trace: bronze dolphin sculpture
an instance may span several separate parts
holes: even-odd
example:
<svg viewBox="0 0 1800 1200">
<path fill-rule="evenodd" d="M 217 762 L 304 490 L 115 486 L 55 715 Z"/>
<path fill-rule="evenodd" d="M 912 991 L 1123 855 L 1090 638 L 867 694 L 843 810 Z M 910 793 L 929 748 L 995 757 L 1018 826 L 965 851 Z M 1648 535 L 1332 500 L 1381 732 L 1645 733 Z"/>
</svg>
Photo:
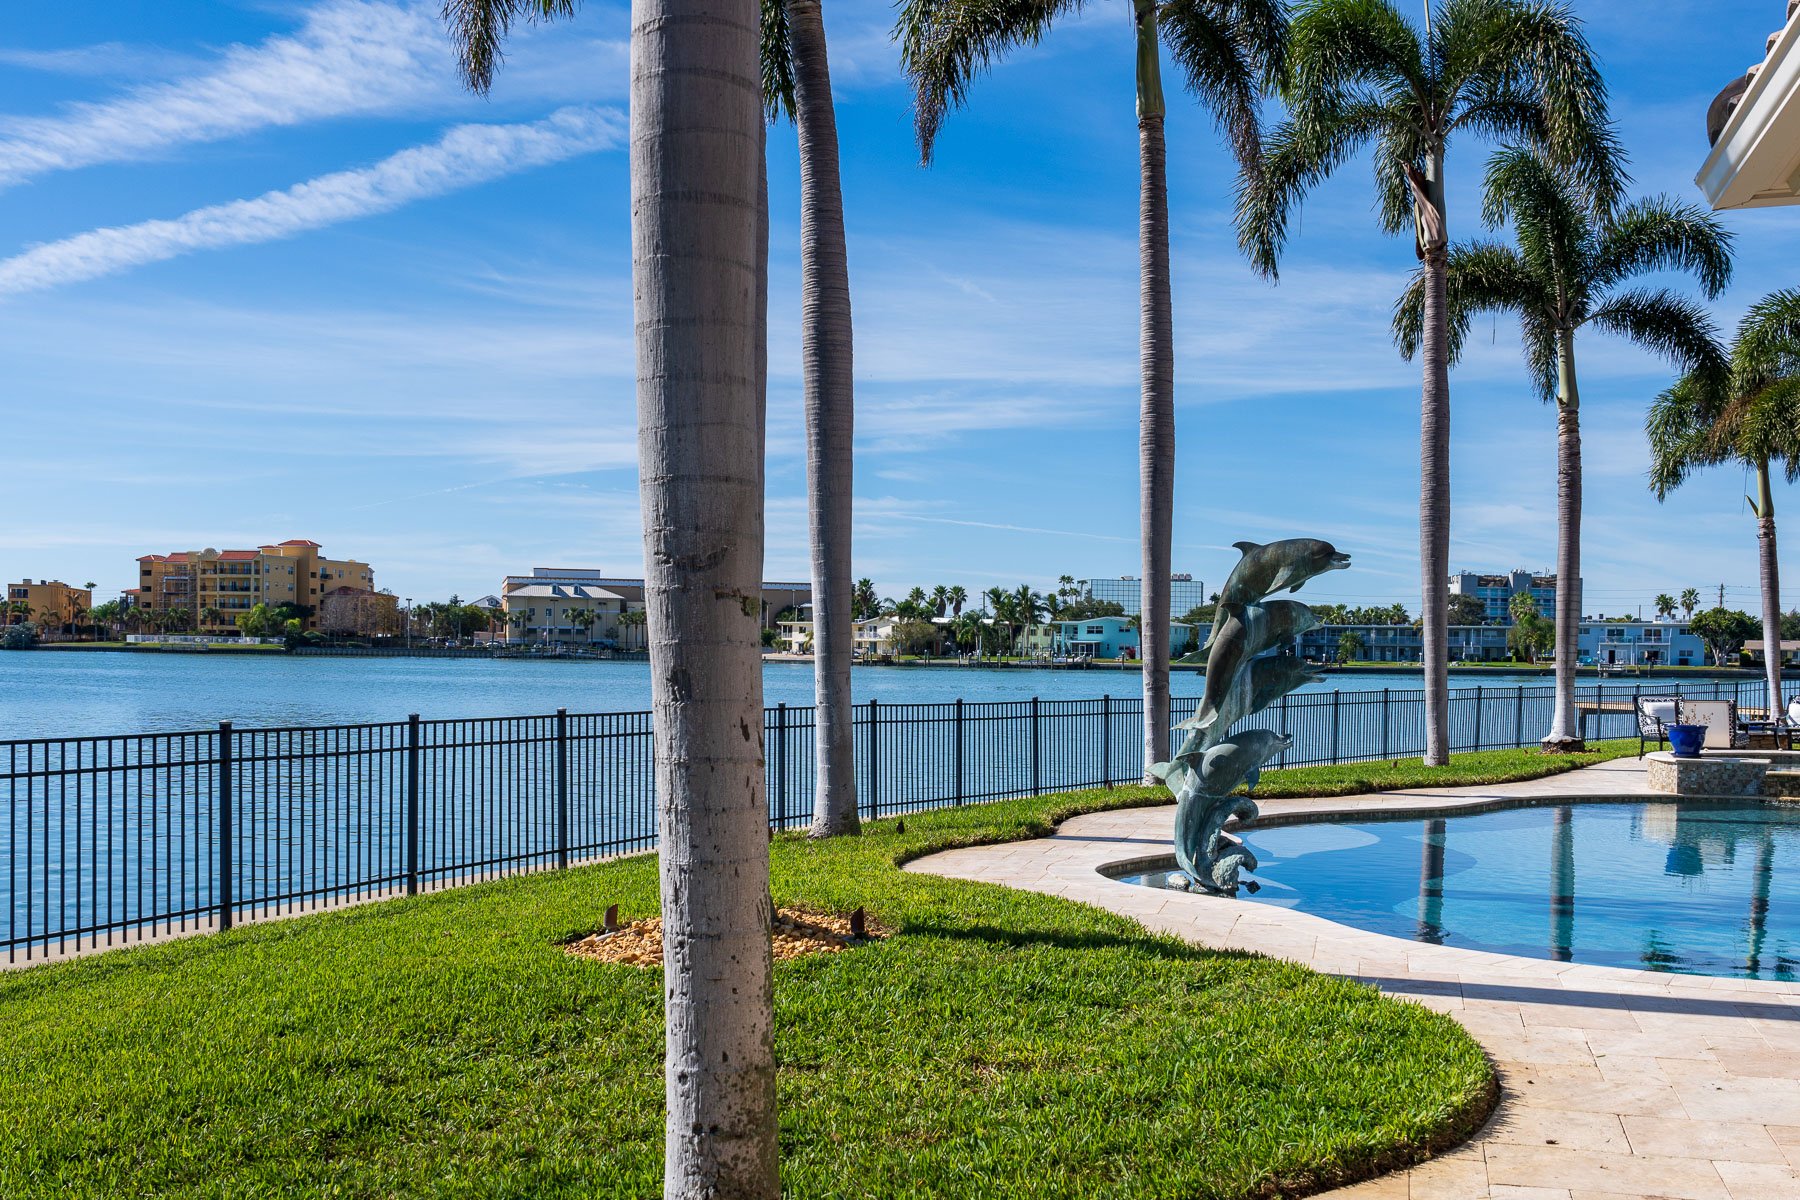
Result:
<svg viewBox="0 0 1800 1200">
<path fill-rule="evenodd" d="M 1232 727 L 1245 718 L 1262 711 L 1287 694 L 1308 683 L 1320 681 L 1323 677 L 1313 665 L 1293 655 L 1265 655 L 1250 660 L 1240 668 L 1240 679 L 1231 685 L 1221 706 L 1204 716 L 1198 707 L 1194 716 L 1178 724 L 1177 728 L 1197 731 L 1199 749 L 1209 748 L 1227 737 Z"/>
<path fill-rule="evenodd" d="M 1208 659 L 1204 692 L 1196 714 L 1196 728 L 1206 728 L 1216 722 L 1243 667 L 1251 660 L 1285 640 L 1315 627 L 1320 623 L 1307 605 L 1295 601 L 1273 600 L 1258 604 L 1220 604 L 1220 615 Z"/>
<path fill-rule="evenodd" d="M 1233 543 L 1242 556 L 1219 594 L 1213 629 L 1202 649 L 1209 648 L 1218 636 L 1222 619 L 1228 605 L 1249 604 L 1280 591 L 1296 591 L 1308 580 L 1327 571 L 1346 568 L 1350 565 L 1350 556 L 1337 551 L 1331 543 L 1317 539 L 1297 538 L 1262 544 L 1246 541 Z"/>
</svg>

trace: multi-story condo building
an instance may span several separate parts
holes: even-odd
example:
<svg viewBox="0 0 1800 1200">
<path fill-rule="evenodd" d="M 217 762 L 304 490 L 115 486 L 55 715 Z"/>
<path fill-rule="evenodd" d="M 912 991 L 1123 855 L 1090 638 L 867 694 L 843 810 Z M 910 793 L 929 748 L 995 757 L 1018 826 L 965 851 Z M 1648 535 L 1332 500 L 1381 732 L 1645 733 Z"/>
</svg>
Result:
<svg viewBox="0 0 1800 1200">
<path fill-rule="evenodd" d="M 373 590 L 373 570 L 366 562 L 325 558 L 318 543 L 300 538 L 252 549 L 200 550 L 140 556 L 137 605 L 155 611 L 186 611 L 191 628 L 200 632 L 232 632 L 238 616 L 262 603 L 273 607 L 288 603 L 304 609 L 303 628 L 317 629 L 319 608 L 328 594 L 342 588 Z"/>
<path fill-rule="evenodd" d="M 504 577 L 499 603 L 507 617 L 507 634 L 510 641 L 585 642 L 610 641 L 626 649 L 643 648 L 643 626 L 621 615 L 644 610 L 644 578 L 611 576 L 597 569 L 537 568 L 529 575 Z M 811 602 L 811 586 L 806 583 L 764 582 L 761 611 L 762 627 L 774 629 L 778 615 Z"/>
<path fill-rule="evenodd" d="M 89 588 L 71 586 L 60 581 L 38 580 L 35 584 L 28 578 L 7 587 L 8 604 L 22 603 L 29 611 L 16 618 L 9 613 L 0 613 L 0 625 L 16 620 L 30 621 L 46 631 L 58 630 L 73 623 L 77 616 L 92 609 L 92 592 Z"/>
<path fill-rule="evenodd" d="M 1123 609 L 1126 616 L 1140 615 L 1142 608 L 1142 581 L 1133 575 L 1113 578 L 1078 579 L 1077 584 L 1088 599 L 1118 603 Z M 1204 583 L 1187 573 L 1171 574 L 1170 585 L 1170 616 L 1177 619 L 1207 601 Z"/>
<path fill-rule="evenodd" d="M 1679 621 L 1584 622 L 1579 628 L 1578 659 L 1584 665 L 1629 665 L 1634 666 L 1705 665 L 1708 661 L 1704 643 Z M 1360 659 L 1375 662 L 1418 662 L 1421 658 L 1421 630 L 1409 625 L 1322 625 L 1299 636 L 1298 654 L 1313 661 L 1329 661 L 1338 655 L 1342 634 L 1353 633 L 1361 640 Z M 1507 640 L 1508 628 L 1496 625 L 1453 625 L 1448 633 L 1450 659 L 1465 662 L 1499 662 L 1514 657 Z"/>
<path fill-rule="evenodd" d="M 1511 624 L 1510 606 L 1513 596 L 1522 592 L 1530 592 L 1541 616 L 1554 616 L 1558 581 L 1554 574 L 1538 574 L 1521 570 L 1515 570 L 1505 574 L 1479 574 L 1464 572 L 1450 575 L 1449 594 L 1474 596 L 1483 601 L 1489 623 Z"/>
</svg>

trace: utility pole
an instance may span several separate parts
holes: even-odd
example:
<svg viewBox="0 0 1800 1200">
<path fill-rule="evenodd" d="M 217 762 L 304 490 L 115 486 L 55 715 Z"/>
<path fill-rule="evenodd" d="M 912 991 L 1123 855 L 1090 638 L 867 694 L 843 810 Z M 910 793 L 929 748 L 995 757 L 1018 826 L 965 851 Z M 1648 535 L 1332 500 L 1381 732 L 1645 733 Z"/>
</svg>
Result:
<svg viewBox="0 0 1800 1200">
<path fill-rule="evenodd" d="M 1724 608 L 1725 604 L 1725 593 L 1726 585 L 1721 582 L 1718 586 L 1718 608 Z"/>
</svg>

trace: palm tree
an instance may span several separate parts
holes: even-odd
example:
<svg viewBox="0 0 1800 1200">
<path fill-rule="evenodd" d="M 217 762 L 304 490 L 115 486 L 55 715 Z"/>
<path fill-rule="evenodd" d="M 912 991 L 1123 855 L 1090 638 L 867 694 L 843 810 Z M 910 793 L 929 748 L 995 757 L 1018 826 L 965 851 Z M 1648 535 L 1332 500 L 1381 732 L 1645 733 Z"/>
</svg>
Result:
<svg viewBox="0 0 1800 1200">
<path fill-rule="evenodd" d="M 945 616 L 949 606 L 949 589 L 944 585 L 936 585 L 930 595 L 930 602 L 934 610 L 934 615 L 940 617 Z"/>
<path fill-rule="evenodd" d="M 210 628 L 225 623 L 224 613 L 216 607 L 208 606 L 202 609 L 200 613 L 200 621 L 203 626 Z"/>
<path fill-rule="evenodd" d="M 1677 602 L 1673 597 L 1665 593 L 1656 595 L 1654 602 L 1655 609 L 1659 617 L 1666 619 L 1672 617 L 1677 607 Z"/>
<path fill-rule="evenodd" d="M 669 1200 L 705 1197 L 774 1197 L 778 1194 L 766 803 L 760 731 L 763 722 L 759 605 L 763 548 L 766 208 L 757 0 L 634 0 L 631 38 L 631 200 L 642 493 L 651 655 L 665 965 L 666 1106 L 664 1195 Z M 445 10 L 466 84 L 481 93 L 491 85 L 501 43 L 512 20 L 572 14 L 576 0 L 447 0 Z"/>
<path fill-rule="evenodd" d="M 1683 610 L 1683 620 L 1691 620 L 1700 603 L 1700 595 L 1698 589 L 1689 586 L 1683 590 L 1680 596 L 1680 605 Z"/>
<path fill-rule="evenodd" d="M 1756 497 L 1749 502 L 1757 519 L 1765 665 L 1771 718 L 1781 712 L 1780 604 L 1775 513 L 1771 468 L 1780 464 L 1790 484 L 1800 477 L 1800 290 L 1777 291 L 1753 306 L 1738 327 L 1727 369 L 1693 372 L 1662 394 L 1649 410 L 1648 429 L 1652 455 L 1650 482 L 1655 495 L 1662 500 L 1697 468 L 1728 463 L 1740 464 L 1756 474 Z"/>
<path fill-rule="evenodd" d="M 859 619 L 868 619 L 879 615 L 881 606 L 879 597 L 872 580 L 865 577 L 858 580 L 852 590 L 854 615 Z"/>
<path fill-rule="evenodd" d="M 1722 360 L 1712 325 L 1700 308 L 1670 290 L 1629 289 L 1635 276 L 1673 270 L 1692 273 L 1709 299 L 1718 295 L 1731 276 L 1730 237 L 1713 217 L 1699 208 L 1660 197 L 1633 203 L 1616 212 L 1594 213 L 1570 175 L 1534 152 L 1510 147 L 1492 157 L 1486 178 L 1484 216 L 1490 225 L 1512 224 L 1518 248 L 1486 241 L 1453 246 L 1446 257 L 1447 361 L 1457 360 L 1474 313 L 1506 311 L 1520 317 L 1527 365 L 1541 400 L 1557 404 L 1557 599 L 1555 613 L 1555 702 L 1544 748 L 1565 753 L 1582 745 L 1575 700 L 1579 631 L 1583 613 L 1581 589 L 1582 458 L 1575 346 L 1577 331 L 1589 326 L 1627 339 L 1672 361 L 1680 370 L 1716 369 Z M 1422 343 L 1426 280 L 1421 270 L 1397 306 L 1394 329 L 1403 354 L 1410 360 Z"/>
<path fill-rule="evenodd" d="M 967 590 L 961 585 L 954 585 L 947 589 L 946 595 L 950 608 L 952 617 L 960 617 L 969 597 Z"/>
<path fill-rule="evenodd" d="M 1576 19 L 1566 8 L 1533 0 L 1447 0 L 1421 33 L 1387 0 L 1306 0 L 1292 24 L 1282 91 L 1292 113 L 1268 143 L 1265 169 L 1241 194 L 1238 216 L 1240 242 L 1258 269 L 1273 277 L 1290 222 L 1304 193 L 1373 142 L 1379 224 L 1390 235 L 1411 227 L 1422 270 L 1422 333 L 1420 549 L 1427 766 L 1448 763 L 1449 388 L 1450 324 L 1447 295 L 1449 245 L 1445 215 L 1445 161 L 1452 137 L 1465 131 L 1539 146 L 1556 165 L 1574 173 L 1586 195 L 1604 211 L 1613 205 L 1624 181 L 1606 110 L 1605 88 Z"/>
<path fill-rule="evenodd" d="M 1151 765 L 1168 758 L 1170 588 L 1173 518 L 1174 446 L 1174 373 L 1166 177 L 1165 102 L 1160 73 L 1159 33 L 1164 33 L 1192 91 L 1214 116 L 1246 176 L 1258 170 L 1260 143 L 1259 98 L 1273 82 L 1283 56 L 1285 0 L 1131 0 L 1140 180 L 1140 499 L 1144 609 L 1151 614 L 1144 640 L 1144 783 L 1154 783 Z M 899 25 L 903 65 L 914 84 L 917 134 L 927 164 L 947 110 L 964 104 L 973 77 L 1009 49 L 1038 42 L 1054 21 L 1079 11 L 1082 0 L 905 0 Z"/>
<path fill-rule="evenodd" d="M 856 615 L 852 582 L 854 384 L 852 318 L 837 132 L 821 0 L 763 0 L 762 64 L 764 97 L 771 119 L 786 114 L 797 127 L 801 181 L 802 368 L 807 449 L 808 510 L 812 555 L 816 781 L 812 837 L 857 833 L 851 670 Z"/>
</svg>

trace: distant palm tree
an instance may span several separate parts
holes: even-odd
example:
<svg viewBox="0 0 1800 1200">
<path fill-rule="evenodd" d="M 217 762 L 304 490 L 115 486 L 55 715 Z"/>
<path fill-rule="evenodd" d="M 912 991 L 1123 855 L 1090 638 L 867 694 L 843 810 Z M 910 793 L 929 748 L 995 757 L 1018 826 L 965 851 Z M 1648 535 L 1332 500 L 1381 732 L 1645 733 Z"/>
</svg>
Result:
<svg viewBox="0 0 1800 1200">
<path fill-rule="evenodd" d="M 858 579 L 853 589 L 853 604 L 856 618 L 865 620 L 879 615 L 881 606 L 879 596 L 871 579 L 865 578 Z"/>
<path fill-rule="evenodd" d="M 946 615 L 949 603 L 949 589 L 941 584 L 934 587 L 930 595 L 930 601 L 936 616 L 941 617 Z"/>
<path fill-rule="evenodd" d="M 958 617 L 962 615 L 963 608 L 969 598 L 967 590 L 961 585 L 953 585 L 948 589 L 947 596 L 952 615 Z"/>
<path fill-rule="evenodd" d="M 1677 607 L 1677 601 L 1671 596 L 1663 592 L 1655 597 L 1654 604 L 1658 616 L 1665 619 L 1672 617 Z"/>
<path fill-rule="evenodd" d="M 784 114 L 793 119 L 798 133 L 801 205 L 801 357 L 807 456 L 807 492 L 812 575 L 816 782 L 811 836 L 823 837 L 858 833 L 851 674 L 855 612 L 852 573 L 854 392 L 852 314 L 837 131 L 821 0 L 762 0 L 761 56 L 764 98 L 771 119 Z"/>
<path fill-rule="evenodd" d="M 1581 743 L 1575 692 L 1582 615 L 1581 572 L 1582 460 L 1575 344 L 1578 330 L 1589 327 L 1625 338 L 1672 361 L 1679 370 L 1715 369 L 1723 362 L 1713 327 L 1699 306 L 1669 290 L 1627 289 L 1637 276 L 1674 270 L 1693 273 L 1707 297 L 1715 297 L 1730 280 L 1730 238 L 1716 220 L 1698 207 L 1659 197 L 1634 203 L 1617 212 L 1595 213 L 1569 174 L 1532 151 L 1510 148 L 1493 156 L 1486 176 L 1484 216 L 1490 225 L 1512 224 L 1518 248 L 1490 242 L 1457 244 L 1448 254 L 1446 288 L 1449 362 L 1457 361 L 1474 313 L 1504 311 L 1520 317 L 1526 362 L 1541 399 L 1555 402 L 1558 422 L 1557 455 L 1558 586 L 1555 613 L 1555 703 L 1544 747 L 1557 751 L 1575 750 Z M 1397 305 L 1394 329 L 1403 354 L 1411 359 L 1423 341 L 1426 280 L 1422 270 Z"/>
<path fill-rule="evenodd" d="M 1800 477 L 1800 289 L 1774 292 L 1753 307 L 1739 325 L 1731 350 L 1729 369 L 1693 372 L 1662 394 L 1651 407 L 1647 425 L 1652 455 L 1650 486 L 1660 501 L 1700 467 L 1730 463 L 1740 464 L 1756 474 L 1756 497 L 1749 502 L 1757 519 L 1765 665 L 1770 716 L 1781 712 L 1780 604 L 1775 513 L 1771 471 L 1779 464 L 1790 484 Z"/>
<path fill-rule="evenodd" d="M 1144 781 L 1152 784 L 1151 764 L 1168 758 L 1170 599 L 1174 472 L 1174 364 L 1165 133 L 1165 101 L 1160 72 L 1160 40 L 1164 36 L 1192 91 L 1213 116 L 1246 176 L 1260 169 L 1260 99 L 1281 65 L 1286 27 L 1284 0 L 1131 0 L 1139 155 L 1140 346 L 1141 388 L 1139 453 L 1143 604 L 1152 615 L 1144 642 Z M 903 65 L 914 84 L 917 135 L 926 163 L 948 110 L 963 105 L 973 78 L 1008 50 L 1037 43 L 1056 20 L 1078 13 L 1082 0 L 904 0 L 899 26 Z"/>
<path fill-rule="evenodd" d="M 1449 388 L 1450 330 L 1445 182 L 1446 152 L 1455 135 L 1473 133 L 1540 146 L 1601 210 L 1611 209 L 1624 183 L 1620 157 L 1607 115 L 1605 87 L 1576 19 L 1566 7 L 1532 0 L 1446 0 L 1421 32 L 1387 0 L 1305 0 L 1292 22 L 1282 92 L 1292 115 L 1271 137 L 1264 173 L 1242 192 L 1238 214 L 1239 240 L 1258 268 L 1272 277 L 1301 197 L 1372 142 L 1379 223 L 1388 234 L 1412 228 L 1423 275 L 1420 535 L 1426 765 L 1448 763 Z"/>
<path fill-rule="evenodd" d="M 1682 591 L 1680 598 L 1680 603 L 1683 613 L 1684 620 L 1691 620 L 1700 603 L 1700 594 L 1697 588 L 1689 587 Z"/>
</svg>

